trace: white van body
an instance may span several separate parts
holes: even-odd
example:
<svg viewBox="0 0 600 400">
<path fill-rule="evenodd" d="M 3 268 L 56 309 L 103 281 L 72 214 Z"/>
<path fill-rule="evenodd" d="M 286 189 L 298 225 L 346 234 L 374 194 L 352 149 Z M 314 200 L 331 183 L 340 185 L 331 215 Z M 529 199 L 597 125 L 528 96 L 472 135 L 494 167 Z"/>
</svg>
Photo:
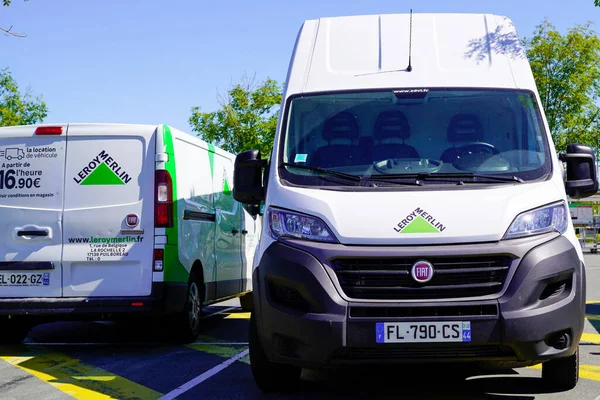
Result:
<svg viewBox="0 0 600 400">
<path fill-rule="evenodd" d="M 188 313 L 191 283 L 196 284 L 202 305 L 246 294 L 250 289 L 250 271 L 261 223 L 231 196 L 234 155 L 167 125 L 93 124 L 64 124 L 0 128 L 0 315 L 21 316 L 75 315 L 88 316 L 146 313 L 176 316 Z"/>
<path fill-rule="evenodd" d="M 278 129 L 268 164 L 255 152 L 242 152 L 236 160 L 236 199 L 249 204 L 264 201 L 264 224 L 254 264 L 254 306 L 250 344 L 255 380 L 262 390 L 283 389 L 299 378 L 299 367 L 319 368 L 346 363 L 389 362 L 477 362 L 502 366 L 524 366 L 544 362 L 544 376 L 550 384 L 569 389 L 576 383 L 577 347 L 584 325 L 585 289 L 584 259 L 568 213 L 563 166 L 555 150 L 530 66 L 513 24 L 504 16 L 469 14 L 414 14 L 340 17 L 306 21 L 299 32 L 289 66 Z M 260 165 L 266 167 L 262 195 L 244 180 Z M 597 191 L 595 172 L 591 172 L 590 191 Z"/>
</svg>

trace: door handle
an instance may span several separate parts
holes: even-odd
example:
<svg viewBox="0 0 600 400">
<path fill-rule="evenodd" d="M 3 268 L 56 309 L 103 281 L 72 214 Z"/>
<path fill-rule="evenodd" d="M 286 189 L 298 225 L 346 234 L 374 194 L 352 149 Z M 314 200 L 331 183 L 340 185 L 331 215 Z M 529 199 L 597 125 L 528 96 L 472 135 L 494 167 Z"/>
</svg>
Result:
<svg viewBox="0 0 600 400">
<path fill-rule="evenodd" d="M 248 231 L 246 230 L 242 230 L 242 234 L 244 235 L 248 234 Z"/>
<path fill-rule="evenodd" d="M 232 232 L 233 235 L 237 235 L 235 234 L 239 233 L 239 230 L 235 229 L 233 229 Z"/>
<path fill-rule="evenodd" d="M 47 236 L 49 235 L 49 231 L 47 229 L 44 229 L 40 230 L 19 230 L 17 233 L 18 236 L 36 236 L 40 237 Z"/>
</svg>

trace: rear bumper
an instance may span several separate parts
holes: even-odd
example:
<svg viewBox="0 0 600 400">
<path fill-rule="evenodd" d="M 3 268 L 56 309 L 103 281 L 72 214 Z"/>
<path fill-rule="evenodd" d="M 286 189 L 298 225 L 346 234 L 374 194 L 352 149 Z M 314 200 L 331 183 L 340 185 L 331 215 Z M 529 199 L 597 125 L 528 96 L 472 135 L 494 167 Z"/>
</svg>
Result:
<svg viewBox="0 0 600 400">
<path fill-rule="evenodd" d="M 565 237 L 547 237 L 528 242 L 517 242 L 522 249 L 514 249 L 519 259 L 504 290 L 496 296 L 477 299 L 454 299 L 430 301 L 389 301 L 349 299 L 339 288 L 339 283 L 324 261 L 329 257 L 298 243 L 275 243 L 268 248 L 254 272 L 254 304 L 260 338 L 267 356 L 272 361 L 316 368 L 338 364 L 460 362 L 509 368 L 532 365 L 554 358 L 569 356 L 575 352 L 583 331 L 585 302 L 585 271 L 576 251 Z M 432 322 L 451 321 L 469 321 L 471 325 L 471 341 L 467 343 L 408 343 L 404 344 L 376 343 L 376 324 L 382 322 L 409 322 L 414 321 Z M 552 347 L 553 338 L 563 332 L 569 333 L 570 343 L 560 348 Z M 384 249 L 380 251 L 415 252 L 425 258 L 431 247 L 409 249 Z M 561 293 L 547 295 L 548 288 L 561 282 L 567 282 Z M 507 251 L 511 249 L 487 249 L 482 244 L 477 251 L 484 252 Z M 328 252 L 348 252 L 348 248 L 329 246 Z M 454 246 L 452 251 L 471 251 L 467 246 Z"/>
<path fill-rule="evenodd" d="M 0 315 L 60 316 L 109 315 L 154 314 L 168 314 L 180 311 L 184 308 L 187 295 L 187 285 L 183 283 L 153 282 L 151 296 L 127 297 L 88 297 L 66 298 L 0 298 Z"/>
</svg>

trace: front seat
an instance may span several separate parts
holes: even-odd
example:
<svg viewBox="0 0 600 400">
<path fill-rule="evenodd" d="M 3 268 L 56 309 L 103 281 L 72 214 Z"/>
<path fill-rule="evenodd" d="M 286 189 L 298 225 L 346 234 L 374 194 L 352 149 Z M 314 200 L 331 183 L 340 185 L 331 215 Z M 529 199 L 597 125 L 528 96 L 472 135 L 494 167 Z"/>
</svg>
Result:
<svg viewBox="0 0 600 400">
<path fill-rule="evenodd" d="M 419 158 L 419 154 L 413 146 L 407 145 L 404 141 L 410 137 L 410 127 L 404 113 L 395 110 L 381 112 L 375 122 L 373 135 L 374 139 L 377 144 L 373 147 L 373 160 L 378 161 L 396 158 Z"/>
<path fill-rule="evenodd" d="M 311 165 L 316 167 L 329 168 L 342 166 L 359 165 L 364 163 L 363 159 L 363 155 L 358 144 L 354 142 L 359 136 L 359 127 L 355 116 L 349 112 L 344 111 L 336 114 L 326 120 L 323 126 L 322 137 L 329 143 L 315 151 Z"/>
<path fill-rule="evenodd" d="M 466 142 L 465 143 L 481 141 L 483 140 L 483 127 L 477 115 L 460 113 L 454 116 L 450 122 L 447 131 L 447 138 L 449 142 L 453 143 L 453 147 L 447 149 L 441 154 L 440 160 L 446 163 L 453 163 L 457 158 L 456 143 L 459 142 Z"/>
</svg>

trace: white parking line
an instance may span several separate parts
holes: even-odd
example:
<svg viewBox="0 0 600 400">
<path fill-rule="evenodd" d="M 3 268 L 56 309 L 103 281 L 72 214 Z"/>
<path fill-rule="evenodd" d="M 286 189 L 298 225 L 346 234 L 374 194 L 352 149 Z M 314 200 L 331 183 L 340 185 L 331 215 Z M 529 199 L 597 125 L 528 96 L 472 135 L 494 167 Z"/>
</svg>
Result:
<svg viewBox="0 0 600 400">
<path fill-rule="evenodd" d="M 161 397 L 159 400 L 171 400 L 195 387 L 196 386 L 220 372 L 235 362 L 244 357 L 248 354 L 249 350 L 244 350 L 244 351 L 229 359 L 184 384 L 170 392 Z"/>
</svg>

